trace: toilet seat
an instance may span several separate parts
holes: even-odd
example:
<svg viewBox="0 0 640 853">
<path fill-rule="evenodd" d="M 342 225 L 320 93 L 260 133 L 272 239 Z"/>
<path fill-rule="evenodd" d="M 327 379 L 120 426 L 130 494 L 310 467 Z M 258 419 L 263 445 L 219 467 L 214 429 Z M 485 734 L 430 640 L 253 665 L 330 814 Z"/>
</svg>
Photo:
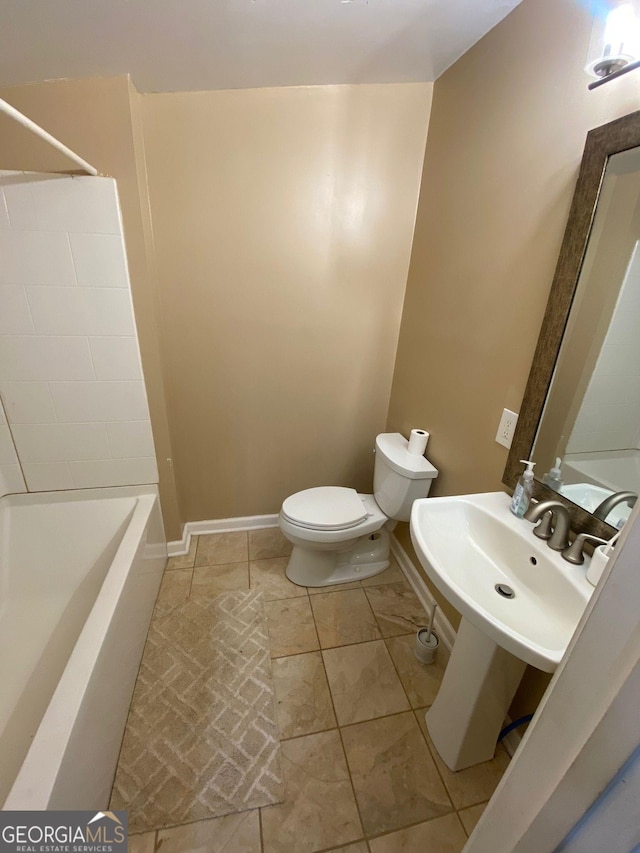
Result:
<svg viewBox="0 0 640 853">
<path fill-rule="evenodd" d="M 281 513 L 284 518 L 292 524 L 309 530 L 326 531 L 335 531 L 348 530 L 359 525 L 366 520 L 369 514 L 362 499 L 354 489 L 334 486 L 324 486 L 304 490 L 289 497 L 283 503 Z"/>
</svg>

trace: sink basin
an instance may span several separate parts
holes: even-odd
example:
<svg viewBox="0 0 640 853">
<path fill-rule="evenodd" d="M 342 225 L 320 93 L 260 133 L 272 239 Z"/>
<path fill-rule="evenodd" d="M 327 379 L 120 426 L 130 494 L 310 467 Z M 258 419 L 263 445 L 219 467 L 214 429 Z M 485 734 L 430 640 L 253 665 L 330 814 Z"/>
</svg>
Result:
<svg viewBox="0 0 640 853">
<path fill-rule="evenodd" d="M 493 493 L 415 500 L 411 516 L 411 535 L 416 552 L 427 574 L 440 591 L 470 623 L 512 655 L 546 672 L 555 671 L 594 589 L 587 581 L 585 566 L 573 566 L 534 536 L 532 524 L 511 514 L 509 510 L 510 498 L 506 493 Z M 496 590 L 496 585 L 505 585 L 513 591 L 515 597 L 506 598 Z"/>
<path fill-rule="evenodd" d="M 455 772 L 493 758 L 500 729 L 528 663 L 549 673 L 556 669 L 594 589 L 587 581 L 585 567 L 572 565 L 533 535 L 533 524 L 512 515 L 509 510 L 510 497 L 502 492 L 451 497 L 419 499 L 413 503 L 410 524 L 412 540 L 420 561 L 431 580 L 463 616 L 439 691 L 425 718 L 433 744 L 448 767 Z"/>
</svg>

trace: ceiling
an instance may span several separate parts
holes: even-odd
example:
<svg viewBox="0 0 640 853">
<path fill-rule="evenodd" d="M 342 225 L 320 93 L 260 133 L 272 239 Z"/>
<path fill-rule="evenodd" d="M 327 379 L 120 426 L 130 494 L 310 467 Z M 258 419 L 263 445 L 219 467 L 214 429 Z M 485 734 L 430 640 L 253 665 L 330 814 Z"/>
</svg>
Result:
<svg viewBox="0 0 640 853">
<path fill-rule="evenodd" d="M 0 0 L 0 86 L 65 77 L 107 76 L 130 73 L 138 90 L 145 92 L 353 83 L 433 81 L 516 6 L 521 0 Z"/>
</svg>

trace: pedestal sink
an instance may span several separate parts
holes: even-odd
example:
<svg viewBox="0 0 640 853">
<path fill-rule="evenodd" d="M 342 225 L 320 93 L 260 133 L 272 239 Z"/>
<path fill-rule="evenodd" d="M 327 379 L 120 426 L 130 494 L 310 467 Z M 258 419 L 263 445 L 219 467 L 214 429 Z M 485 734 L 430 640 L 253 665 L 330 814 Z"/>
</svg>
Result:
<svg viewBox="0 0 640 853">
<path fill-rule="evenodd" d="M 427 727 L 438 752 L 451 770 L 459 770 L 492 758 L 503 721 L 527 663 L 549 673 L 556 669 L 594 589 L 586 580 L 587 559 L 582 567 L 570 564 L 533 535 L 533 525 L 509 513 L 510 496 L 502 492 L 451 497 L 419 499 L 413 505 L 410 524 L 412 541 L 419 559 L 431 581 L 463 616 L 452 653 L 436 700 L 426 715 Z"/>
</svg>

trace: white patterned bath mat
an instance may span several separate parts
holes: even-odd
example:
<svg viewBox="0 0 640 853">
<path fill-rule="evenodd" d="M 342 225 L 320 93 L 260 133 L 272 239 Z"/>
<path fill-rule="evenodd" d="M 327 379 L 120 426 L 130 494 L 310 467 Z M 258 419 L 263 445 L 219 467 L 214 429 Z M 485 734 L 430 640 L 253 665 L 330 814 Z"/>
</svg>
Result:
<svg viewBox="0 0 640 853">
<path fill-rule="evenodd" d="M 280 770 L 280 746 L 276 717 L 266 619 L 260 591 L 230 591 L 211 598 L 195 598 L 157 615 L 152 622 L 130 708 L 112 796 L 111 809 L 128 809 L 130 831 L 139 832 L 192 822 L 281 802 L 283 791 Z"/>
</svg>

